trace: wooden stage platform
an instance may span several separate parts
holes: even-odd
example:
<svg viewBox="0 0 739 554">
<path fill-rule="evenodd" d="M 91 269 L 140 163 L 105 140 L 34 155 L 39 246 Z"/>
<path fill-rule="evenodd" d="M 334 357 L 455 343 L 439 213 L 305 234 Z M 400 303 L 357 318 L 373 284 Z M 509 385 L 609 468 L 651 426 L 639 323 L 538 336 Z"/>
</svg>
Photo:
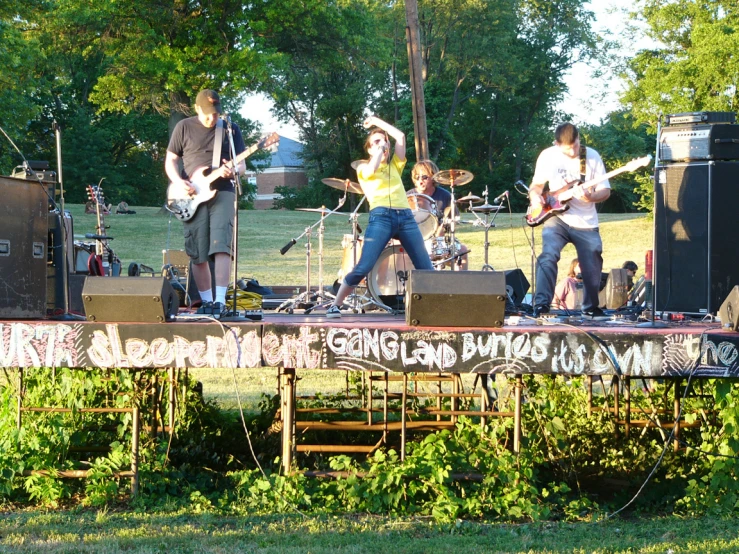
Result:
<svg viewBox="0 0 739 554">
<path fill-rule="evenodd" d="M 483 422 L 490 417 L 513 417 L 513 451 L 520 450 L 523 377 L 528 374 L 587 376 L 592 406 L 593 377 L 613 376 L 608 410 L 627 434 L 632 425 L 629 386 L 633 378 L 670 380 L 674 385 L 674 421 L 665 420 L 664 427 L 672 430 L 676 450 L 680 431 L 680 386 L 686 379 L 739 378 L 739 333 L 722 329 L 719 322 L 685 321 L 664 323 L 659 328 L 615 318 L 602 322 L 585 321 L 577 316 L 537 320 L 521 316 L 507 316 L 503 328 L 449 328 L 409 327 L 402 316 L 377 313 L 349 315 L 329 320 L 323 314 L 295 315 L 266 313 L 263 321 L 224 322 L 183 315 L 169 323 L 136 323 L 72 321 L 0 321 L 0 367 L 16 368 L 21 379 L 25 368 L 44 367 L 94 368 L 129 368 L 133 370 L 163 370 L 170 385 L 169 418 L 173 417 L 177 368 L 221 368 L 248 371 L 253 368 L 276 368 L 281 400 L 279 415 L 282 431 L 282 463 L 286 471 L 292 469 L 295 452 L 369 452 L 387 442 L 389 432 L 400 432 L 401 458 L 404 454 L 407 431 L 451 428 L 462 414 L 476 416 Z M 315 369 L 359 371 L 366 385 L 356 413 L 365 414 L 351 421 L 320 420 L 320 414 L 302 422 L 296 383 L 301 369 Z M 312 430 L 368 431 L 381 434 L 378 443 L 361 451 L 347 445 L 299 444 L 299 433 Z M 409 383 L 425 379 L 439 384 L 438 401 L 438 409 L 425 412 L 432 420 L 410 419 L 413 390 Z M 515 396 L 512 411 L 502 411 L 486 390 L 487 376 L 502 374 L 511 381 Z M 480 393 L 465 393 L 457 386 L 462 373 L 480 375 Z M 460 407 L 462 398 L 475 399 L 475 411 Z M 399 381 L 403 393 L 390 391 L 390 381 Z M 451 390 L 442 392 L 442 381 L 451 382 Z M 373 390 L 385 386 L 378 400 Z"/>
</svg>

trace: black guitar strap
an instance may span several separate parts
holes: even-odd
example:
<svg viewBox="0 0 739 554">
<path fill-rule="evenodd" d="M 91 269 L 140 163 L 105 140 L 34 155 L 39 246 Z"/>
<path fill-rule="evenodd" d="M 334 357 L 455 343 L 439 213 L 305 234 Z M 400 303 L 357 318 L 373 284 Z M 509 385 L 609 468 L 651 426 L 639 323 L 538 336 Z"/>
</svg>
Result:
<svg viewBox="0 0 739 554">
<path fill-rule="evenodd" d="M 587 179 L 586 177 L 587 167 L 587 149 L 585 145 L 581 145 L 579 150 L 580 170 L 580 181 L 584 183 Z"/>
<path fill-rule="evenodd" d="M 221 164 L 221 158 L 220 160 L 222 149 L 224 132 L 223 131 L 223 120 L 219 118 L 216 125 L 215 139 L 213 152 L 212 165 L 212 169 L 214 170 L 219 168 Z"/>
</svg>

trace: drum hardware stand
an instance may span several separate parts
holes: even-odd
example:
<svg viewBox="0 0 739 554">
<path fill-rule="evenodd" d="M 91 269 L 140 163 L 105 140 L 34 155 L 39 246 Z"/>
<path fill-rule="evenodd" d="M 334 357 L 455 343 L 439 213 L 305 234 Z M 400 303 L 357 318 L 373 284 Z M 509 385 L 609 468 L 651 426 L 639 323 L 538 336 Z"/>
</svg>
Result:
<svg viewBox="0 0 739 554">
<path fill-rule="evenodd" d="M 450 242 L 450 254 L 449 259 L 453 261 L 451 265 L 451 271 L 457 271 L 461 268 L 457 268 L 456 257 L 456 214 L 457 210 L 456 203 L 455 190 L 454 173 L 450 172 L 450 192 L 451 196 L 450 209 Z"/>
<path fill-rule="evenodd" d="M 484 264 L 481 270 L 484 271 L 494 271 L 493 266 L 489 264 L 489 248 L 490 244 L 489 239 L 489 229 L 495 226 L 495 219 L 500 208 L 494 210 L 495 212 L 492 221 L 489 221 L 489 215 L 493 209 L 477 210 L 473 209 L 471 210 L 476 218 L 476 224 L 483 227 L 485 232 L 484 253 Z M 484 200 L 484 206 L 489 206 L 488 201 L 489 191 L 487 185 L 483 194 Z M 484 220 L 477 215 L 477 211 L 481 211 L 486 216 Z"/>
<path fill-rule="evenodd" d="M 306 315 L 321 303 L 316 300 L 327 298 L 332 295 L 323 290 L 323 237 L 325 229 L 324 221 L 327 216 L 336 213 L 343 205 L 346 199 L 346 194 L 339 201 L 337 207 L 333 210 L 307 208 L 302 211 L 318 211 L 322 214 L 320 220 L 307 227 L 301 235 L 290 240 L 279 252 L 283 255 L 303 237 L 307 237 L 306 248 L 306 290 L 294 297 L 285 301 L 277 308 L 276 313 L 284 310 L 288 313 L 293 313 L 294 309 L 305 309 Z M 312 293 L 310 284 L 311 278 L 311 256 L 312 248 L 311 244 L 312 230 L 318 226 L 319 232 L 319 282 L 318 291 Z"/>
<path fill-rule="evenodd" d="M 392 308 L 376 301 L 372 297 L 367 295 L 367 292 L 361 295 L 357 293 L 357 287 L 354 287 L 351 294 L 346 297 L 343 304 L 349 306 L 353 313 L 362 313 L 367 306 L 374 306 L 378 308 L 389 312 L 394 313 Z M 353 267 L 356 267 L 358 262 L 357 255 L 357 249 L 359 230 L 358 219 L 359 215 L 358 212 L 367 197 L 363 197 L 361 201 L 350 215 L 350 220 L 352 227 L 352 245 Z"/>
</svg>

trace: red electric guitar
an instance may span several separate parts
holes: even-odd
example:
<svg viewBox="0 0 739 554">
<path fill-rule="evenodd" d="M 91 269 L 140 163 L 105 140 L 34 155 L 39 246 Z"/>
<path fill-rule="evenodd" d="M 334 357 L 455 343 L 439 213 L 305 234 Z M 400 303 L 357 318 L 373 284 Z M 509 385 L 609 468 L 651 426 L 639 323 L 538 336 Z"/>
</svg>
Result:
<svg viewBox="0 0 739 554">
<path fill-rule="evenodd" d="M 569 209 L 568 203 L 574 196 L 575 191 L 579 188 L 586 189 L 591 188 L 602 182 L 622 173 L 635 171 L 635 170 L 648 165 L 653 158 L 649 155 L 640 158 L 632 160 L 623 166 L 595 179 L 584 182 L 574 181 L 559 189 L 555 192 L 549 192 L 544 194 L 545 203 L 540 206 L 530 206 L 527 211 L 526 218 L 526 222 L 531 227 L 535 227 L 543 223 L 552 216 L 565 212 Z"/>
<path fill-rule="evenodd" d="M 209 167 L 201 167 L 194 171 L 189 180 L 191 184 L 197 191 L 191 195 L 186 187 L 170 183 L 167 192 L 167 209 L 182 221 L 187 221 L 193 217 L 201 204 L 208 201 L 214 197 L 217 191 L 209 186 L 221 176 L 221 167 L 233 167 L 250 156 L 257 151 L 268 147 L 279 142 L 279 136 L 276 132 L 264 138 L 237 156 L 234 160 L 222 165 L 219 169 L 213 170 Z"/>
</svg>

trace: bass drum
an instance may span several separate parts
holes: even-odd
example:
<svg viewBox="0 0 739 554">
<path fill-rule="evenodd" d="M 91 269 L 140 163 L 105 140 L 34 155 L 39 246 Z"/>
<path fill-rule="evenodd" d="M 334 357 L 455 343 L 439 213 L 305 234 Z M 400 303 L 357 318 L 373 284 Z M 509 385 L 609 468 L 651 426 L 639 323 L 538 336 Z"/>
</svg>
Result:
<svg viewBox="0 0 739 554">
<path fill-rule="evenodd" d="M 367 287 L 373 299 L 377 302 L 394 310 L 404 310 L 406 283 L 410 272 L 414 267 L 404 248 L 398 244 L 390 244 L 383 251 L 367 277 Z"/>
</svg>

